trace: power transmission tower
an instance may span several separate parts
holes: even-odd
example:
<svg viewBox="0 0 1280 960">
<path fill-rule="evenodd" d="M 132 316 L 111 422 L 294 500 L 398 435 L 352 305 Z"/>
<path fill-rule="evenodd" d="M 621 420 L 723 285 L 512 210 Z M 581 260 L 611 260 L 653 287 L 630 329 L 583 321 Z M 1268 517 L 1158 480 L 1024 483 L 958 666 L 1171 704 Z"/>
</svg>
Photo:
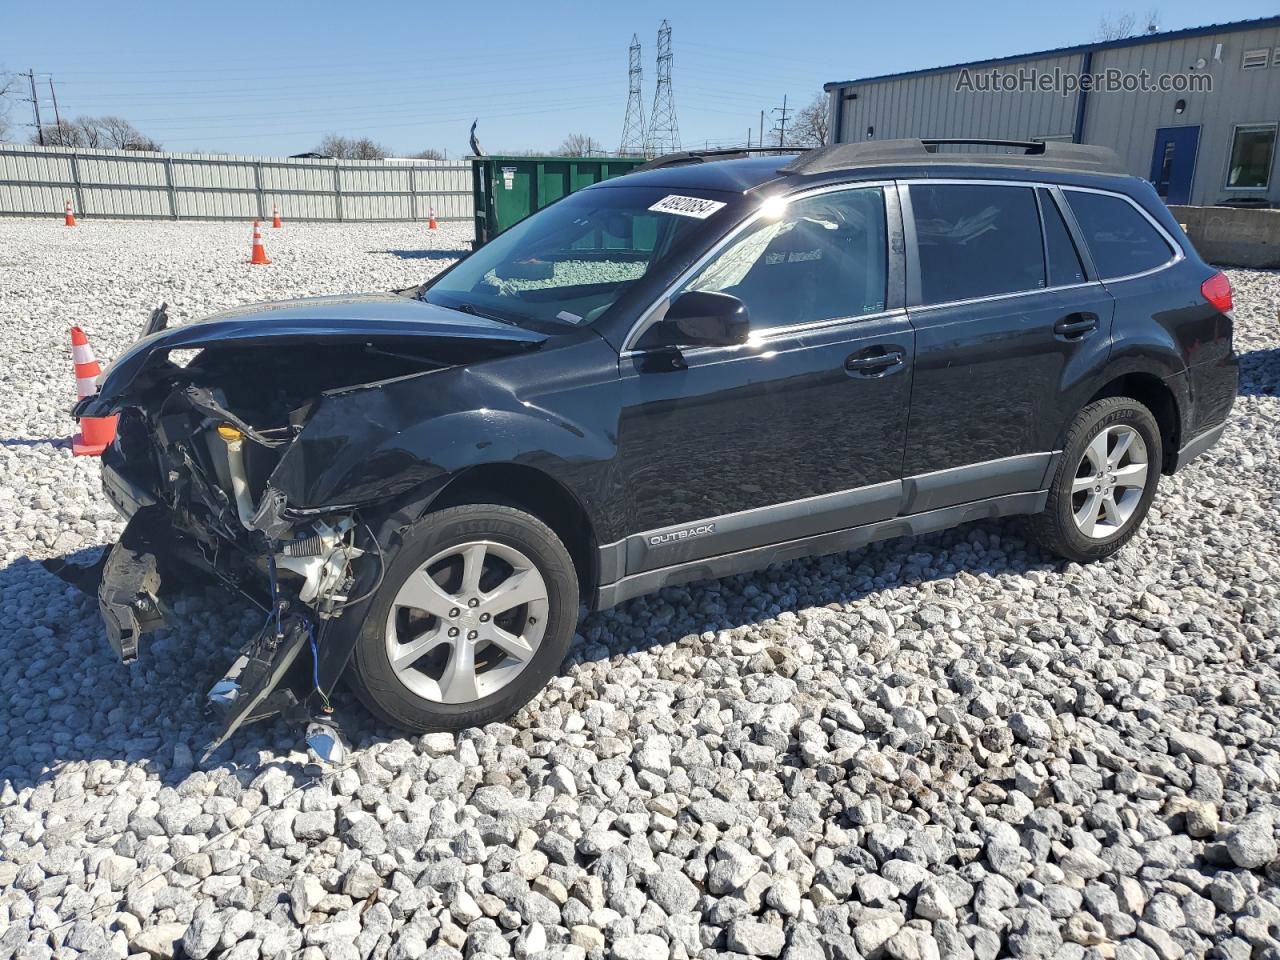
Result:
<svg viewBox="0 0 1280 960">
<path fill-rule="evenodd" d="M 642 97 L 641 45 L 635 33 L 629 47 L 629 91 L 621 143 L 619 149 L 619 155 L 644 154 L 646 145 L 646 133 Z"/>
<path fill-rule="evenodd" d="M 657 154 L 678 151 L 681 146 L 672 88 L 672 72 L 673 56 L 671 46 L 671 27 L 668 20 L 663 19 L 658 34 L 656 67 L 657 79 L 646 152 Z"/>
<path fill-rule="evenodd" d="M 773 108 L 773 113 L 778 114 L 778 118 L 775 124 L 775 129 L 778 133 L 778 143 L 779 147 L 785 146 L 785 131 L 789 113 L 787 105 L 787 96 L 784 95 L 783 105 L 779 108 Z"/>
</svg>

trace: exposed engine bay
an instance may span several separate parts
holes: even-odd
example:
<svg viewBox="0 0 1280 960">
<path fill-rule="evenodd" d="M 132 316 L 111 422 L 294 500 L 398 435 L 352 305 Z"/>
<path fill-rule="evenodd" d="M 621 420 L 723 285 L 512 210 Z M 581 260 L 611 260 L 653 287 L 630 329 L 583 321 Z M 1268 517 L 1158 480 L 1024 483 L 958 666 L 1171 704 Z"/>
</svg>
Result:
<svg viewBox="0 0 1280 960">
<path fill-rule="evenodd" d="M 247 597 L 264 611 L 264 624 L 209 693 L 209 704 L 225 714 L 222 729 L 205 750 L 206 760 L 242 723 L 282 713 L 299 722 L 324 722 L 332 710 L 327 696 L 350 650 L 350 642 L 334 643 L 335 624 L 374 594 L 386 571 L 381 543 L 401 494 L 420 476 L 394 477 L 399 460 L 387 459 L 385 486 L 367 482 L 350 502 L 298 503 L 299 480 L 318 474 L 357 445 L 359 437 L 395 435 L 396 425 L 377 412 L 388 404 L 384 392 L 471 361 L 526 347 L 498 337 L 299 336 L 294 326 L 275 336 L 209 338 L 207 343 L 188 346 L 189 332 L 219 319 L 172 330 L 174 347 L 166 350 L 154 317 L 147 336 L 118 362 L 128 379 L 109 371 L 100 394 L 77 406 L 77 416 L 106 409 L 119 414 L 116 442 L 103 454 L 103 490 L 130 522 L 103 568 L 98 600 L 111 645 L 125 663 L 139 656 L 141 636 L 164 623 L 166 588 L 185 571 L 200 571 Z M 344 630 L 348 640 L 360 626 L 358 614 Z M 335 729 L 323 729 L 334 747 L 340 749 Z M 137 350 L 158 340 L 138 362 Z M 183 365 L 178 350 L 196 353 Z"/>
</svg>

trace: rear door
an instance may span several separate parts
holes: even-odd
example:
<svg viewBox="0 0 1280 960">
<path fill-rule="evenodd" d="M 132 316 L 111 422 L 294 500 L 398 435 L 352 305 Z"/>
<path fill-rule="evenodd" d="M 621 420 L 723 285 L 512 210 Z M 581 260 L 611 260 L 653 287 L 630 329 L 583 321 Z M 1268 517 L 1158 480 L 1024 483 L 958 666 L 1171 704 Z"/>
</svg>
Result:
<svg viewBox="0 0 1280 960">
<path fill-rule="evenodd" d="M 1111 337 L 1113 299 L 1089 274 L 1066 226 L 1057 189 L 1005 182 L 926 181 L 899 184 L 907 243 L 907 294 L 909 315 L 916 332 L 916 365 L 904 461 L 905 512 L 913 513 L 1002 495 L 1042 489 L 1066 411 L 1062 399 L 1069 385 L 1105 362 Z"/>
</svg>

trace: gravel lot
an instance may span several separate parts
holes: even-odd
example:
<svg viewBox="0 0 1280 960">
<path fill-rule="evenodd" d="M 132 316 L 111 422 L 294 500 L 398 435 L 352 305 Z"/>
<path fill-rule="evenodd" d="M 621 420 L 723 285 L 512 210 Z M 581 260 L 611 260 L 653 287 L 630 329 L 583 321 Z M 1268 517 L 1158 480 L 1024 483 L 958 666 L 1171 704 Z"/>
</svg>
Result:
<svg viewBox="0 0 1280 960">
<path fill-rule="evenodd" d="M 646 598 L 585 621 L 564 675 L 510 725 L 406 740 L 376 726 L 348 696 L 339 716 L 359 749 L 343 769 L 319 773 L 283 725 L 263 724 L 237 735 L 231 760 L 197 771 L 192 758 L 212 732 L 198 702 L 257 618 L 221 593 L 190 597 L 181 627 L 152 635 L 132 669 L 113 663 L 92 601 L 39 565 L 47 557 L 91 558 L 122 526 L 98 491 L 96 461 L 71 458 L 69 323 L 81 323 L 104 360 L 128 343 L 160 299 L 180 322 L 246 300 L 405 286 L 447 265 L 469 238 L 470 225 L 291 225 L 264 233 L 273 267 L 249 267 L 247 224 L 158 224 L 0 220 L 0 605 L 0 957 L 384 958 L 531 957 L 657 960 L 727 953 L 809 960 L 1029 957 L 1080 958 L 1280 958 L 1280 862 L 1277 851 L 1280 775 L 1280 274 L 1233 270 L 1243 381 L 1225 442 L 1161 488 L 1144 532 L 1114 560 L 1086 568 L 1054 561 L 1026 545 L 1016 523 L 985 523 Z"/>
</svg>

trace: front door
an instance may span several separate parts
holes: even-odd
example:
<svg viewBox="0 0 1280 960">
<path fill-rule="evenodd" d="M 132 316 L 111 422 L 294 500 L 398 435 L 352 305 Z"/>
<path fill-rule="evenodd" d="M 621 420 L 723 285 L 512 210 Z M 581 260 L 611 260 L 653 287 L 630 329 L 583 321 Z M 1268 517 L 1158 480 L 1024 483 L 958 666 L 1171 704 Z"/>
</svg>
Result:
<svg viewBox="0 0 1280 960">
<path fill-rule="evenodd" d="M 1159 195 L 1169 204 L 1188 204 L 1190 200 L 1200 132 L 1199 125 L 1157 129 L 1155 136 L 1155 142 L 1150 179 Z"/>
<path fill-rule="evenodd" d="M 724 292 L 745 302 L 751 322 L 751 342 L 744 346 L 685 349 L 682 369 L 652 365 L 643 333 L 622 360 L 622 414 L 619 429 L 620 458 L 630 502 L 627 574 L 859 525 L 896 515 L 900 496 L 900 471 L 907 421 L 914 337 L 903 309 L 900 258 L 891 270 L 884 189 L 870 185 L 795 199 L 769 217 L 763 214 L 736 235 L 669 298 L 689 290 Z M 899 228 L 895 195 L 890 195 L 894 236 Z"/>
</svg>

